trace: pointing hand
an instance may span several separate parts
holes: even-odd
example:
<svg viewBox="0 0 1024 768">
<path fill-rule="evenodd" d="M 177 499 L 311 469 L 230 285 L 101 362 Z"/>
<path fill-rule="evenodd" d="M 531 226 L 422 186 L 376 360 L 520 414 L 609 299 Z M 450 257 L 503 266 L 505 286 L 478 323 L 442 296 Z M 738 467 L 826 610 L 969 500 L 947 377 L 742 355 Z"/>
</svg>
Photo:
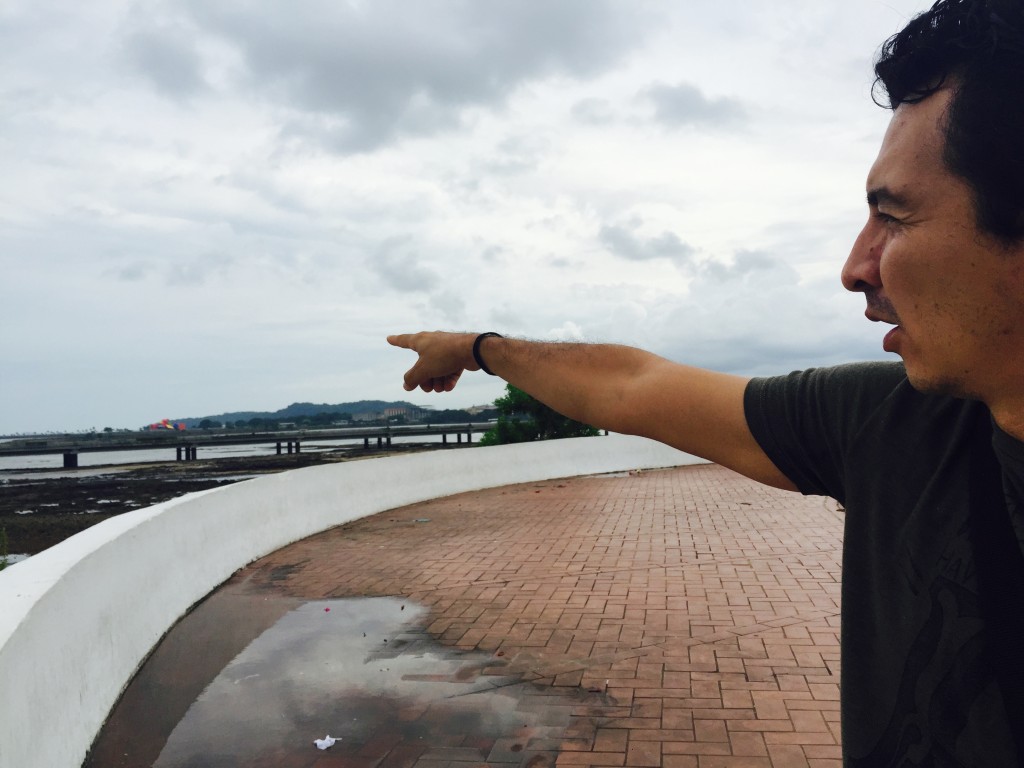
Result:
<svg viewBox="0 0 1024 768">
<path fill-rule="evenodd" d="M 455 387 L 464 370 L 474 371 L 479 369 L 473 357 L 472 349 L 476 334 L 436 332 L 423 332 L 412 334 L 388 335 L 387 340 L 391 345 L 412 350 L 418 354 L 418 360 L 404 375 L 404 390 L 411 391 L 418 387 L 425 392 L 449 392 Z"/>
</svg>

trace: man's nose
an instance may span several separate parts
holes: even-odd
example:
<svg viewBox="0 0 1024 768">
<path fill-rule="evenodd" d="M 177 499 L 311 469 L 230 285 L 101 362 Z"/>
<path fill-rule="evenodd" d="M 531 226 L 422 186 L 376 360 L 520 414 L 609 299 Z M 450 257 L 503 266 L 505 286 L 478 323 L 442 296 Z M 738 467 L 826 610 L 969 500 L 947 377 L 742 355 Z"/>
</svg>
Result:
<svg viewBox="0 0 1024 768">
<path fill-rule="evenodd" d="M 848 290 L 854 292 L 862 292 L 881 287 L 880 262 L 881 244 L 871 231 L 870 222 L 859 234 L 852 247 L 841 273 L 842 284 Z"/>
</svg>

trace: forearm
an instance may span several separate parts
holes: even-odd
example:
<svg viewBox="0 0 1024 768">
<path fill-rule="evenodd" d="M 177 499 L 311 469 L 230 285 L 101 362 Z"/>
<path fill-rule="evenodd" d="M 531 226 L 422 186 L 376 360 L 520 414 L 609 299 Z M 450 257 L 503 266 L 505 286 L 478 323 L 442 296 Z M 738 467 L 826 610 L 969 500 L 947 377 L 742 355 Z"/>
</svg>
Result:
<svg viewBox="0 0 1024 768">
<path fill-rule="evenodd" d="M 661 358 L 634 348 L 617 345 L 543 342 L 489 336 L 478 340 L 479 359 L 490 371 L 565 415 L 610 429 L 621 429 L 622 417 L 617 415 L 625 401 L 627 386 L 640 378 L 643 371 Z M 475 371 L 481 367 L 474 355 L 474 343 L 478 338 L 477 334 L 461 333 L 424 332 L 389 336 L 388 343 L 415 351 L 419 358 L 405 374 L 405 388 L 439 392 L 452 390 L 464 370 Z"/>
<path fill-rule="evenodd" d="M 743 409 L 743 396 L 747 379 L 682 365 L 642 350 L 626 346 L 606 344 L 542 343 L 486 338 L 479 349 L 484 363 L 495 373 L 557 411 L 579 421 L 613 431 L 653 438 L 694 454 L 732 466 L 744 466 L 748 450 L 760 460 L 761 451 L 749 432 Z"/>
<path fill-rule="evenodd" d="M 640 432 L 634 422 L 639 415 L 630 393 L 651 366 L 657 365 L 661 358 L 639 349 L 619 345 L 524 341 L 526 340 L 489 337 L 482 340 L 479 349 L 481 359 L 493 373 L 566 416 L 588 424 L 620 432 Z"/>
<path fill-rule="evenodd" d="M 478 343 L 479 361 L 495 374 L 564 415 L 587 424 L 619 432 L 649 437 L 734 469 L 750 477 L 778 487 L 791 489 L 795 486 L 777 470 L 753 438 L 746 421 L 743 403 L 746 379 L 674 363 L 649 352 L 621 345 L 539 342 L 488 336 Z M 419 359 L 405 375 L 405 388 L 436 392 L 451 391 L 464 371 L 481 369 L 472 351 L 477 334 L 422 333 L 390 336 L 388 342 L 417 352 Z"/>
</svg>

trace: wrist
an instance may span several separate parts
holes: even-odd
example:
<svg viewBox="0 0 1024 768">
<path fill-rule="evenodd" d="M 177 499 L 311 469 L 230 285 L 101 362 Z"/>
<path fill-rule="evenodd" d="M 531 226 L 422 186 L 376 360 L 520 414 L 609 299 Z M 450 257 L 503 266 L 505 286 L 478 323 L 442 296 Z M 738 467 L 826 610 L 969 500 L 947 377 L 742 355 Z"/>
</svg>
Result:
<svg viewBox="0 0 1024 768">
<path fill-rule="evenodd" d="M 479 369 L 490 375 L 495 376 L 494 372 L 488 367 L 483 357 L 481 350 L 482 343 L 485 339 L 492 338 L 504 338 L 496 332 L 486 332 L 478 335 L 474 340 L 472 348 L 472 352 L 473 358 Z"/>
</svg>

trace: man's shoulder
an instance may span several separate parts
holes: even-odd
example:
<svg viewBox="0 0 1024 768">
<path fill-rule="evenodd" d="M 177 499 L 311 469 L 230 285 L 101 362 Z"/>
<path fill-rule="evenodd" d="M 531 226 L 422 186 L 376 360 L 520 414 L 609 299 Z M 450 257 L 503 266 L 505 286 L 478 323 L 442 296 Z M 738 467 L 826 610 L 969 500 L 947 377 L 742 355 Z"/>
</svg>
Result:
<svg viewBox="0 0 1024 768">
<path fill-rule="evenodd" d="M 922 465 L 930 463 L 922 459 L 923 453 L 946 453 L 961 442 L 961 436 L 972 431 L 979 417 L 987 417 L 980 404 L 948 397 L 920 393 L 911 386 L 901 362 L 863 362 L 796 371 L 787 375 L 750 380 L 743 404 L 750 432 L 772 462 L 805 493 L 828 495 L 844 501 L 851 476 L 863 483 L 865 471 L 872 479 L 883 476 L 875 471 L 880 466 L 905 460 Z"/>
<path fill-rule="evenodd" d="M 822 367 L 817 367 L 791 372 L 788 377 L 805 377 L 825 381 L 833 385 L 868 386 L 886 388 L 898 387 L 908 381 L 904 365 L 899 361 L 860 361 Z"/>
<path fill-rule="evenodd" d="M 909 380 L 902 362 L 869 361 L 845 364 L 799 372 L 793 375 L 807 374 L 815 382 L 820 394 L 842 412 L 849 406 L 859 411 L 862 417 L 870 413 L 883 419 L 885 426 L 895 426 L 892 422 L 916 424 L 923 416 L 939 429 L 950 429 L 956 426 L 963 427 L 980 419 L 988 423 L 990 417 L 987 407 L 981 402 L 945 394 L 918 391 Z"/>
<path fill-rule="evenodd" d="M 836 406 L 845 408 L 857 404 L 870 408 L 896 392 L 906 390 L 914 392 L 908 381 L 902 362 L 867 361 L 804 369 L 778 376 L 753 378 L 748 385 L 747 406 L 757 403 L 762 407 L 772 407 L 773 403 L 789 401 L 797 408 L 812 407 L 811 403 L 818 403 L 820 407 Z"/>
<path fill-rule="evenodd" d="M 934 421 L 935 427 L 951 428 L 954 422 L 988 417 L 988 411 L 981 403 L 945 395 L 920 392 L 909 382 L 903 362 L 865 361 L 795 371 L 787 375 L 751 380 L 748 402 L 757 400 L 765 407 L 815 414 L 842 421 L 859 430 L 869 426 L 886 430 L 902 424 L 916 430 L 921 421 Z"/>
<path fill-rule="evenodd" d="M 842 403 L 858 404 L 862 415 L 866 411 L 873 411 L 877 408 L 894 407 L 905 408 L 913 405 L 925 405 L 921 394 L 909 383 L 904 364 L 900 361 L 867 361 L 844 364 L 825 368 L 811 369 L 810 376 L 819 380 L 818 387 L 826 399 L 842 410 Z"/>
<path fill-rule="evenodd" d="M 876 360 L 874 361 L 860 361 L 844 363 L 836 365 L 809 369 L 845 376 L 895 380 L 906 379 L 905 367 L 902 361 L 895 360 L 885 361 Z"/>
</svg>

